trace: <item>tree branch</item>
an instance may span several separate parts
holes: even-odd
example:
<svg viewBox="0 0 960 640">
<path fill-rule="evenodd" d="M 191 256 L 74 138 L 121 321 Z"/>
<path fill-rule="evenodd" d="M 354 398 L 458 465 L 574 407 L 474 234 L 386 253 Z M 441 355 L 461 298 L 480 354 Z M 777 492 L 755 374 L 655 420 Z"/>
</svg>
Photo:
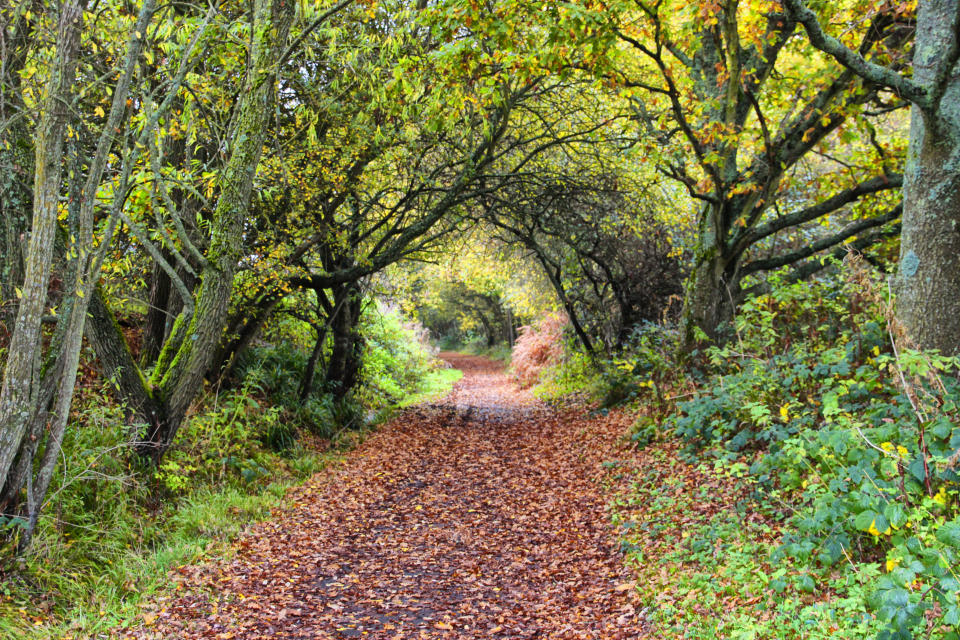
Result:
<svg viewBox="0 0 960 640">
<path fill-rule="evenodd" d="M 789 16 L 803 25 L 813 46 L 830 55 L 842 65 L 870 82 L 888 87 L 926 111 L 930 111 L 936 108 L 933 92 L 888 68 L 868 61 L 859 53 L 847 47 L 837 39 L 827 34 L 820 24 L 815 13 L 805 6 L 802 0 L 783 0 L 783 5 Z"/>
<path fill-rule="evenodd" d="M 898 218 L 902 213 L 902 204 L 899 204 L 885 214 L 877 217 L 860 220 L 848 225 L 835 234 L 825 237 L 799 249 L 780 256 L 753 261 L 741 267 L 741 273 L 745 275 L 763 270 L 770 270 L 791 264 L 814 255 L 819 252 L 841 243 L 865 230 L 881 226 Z"/>
</svg>

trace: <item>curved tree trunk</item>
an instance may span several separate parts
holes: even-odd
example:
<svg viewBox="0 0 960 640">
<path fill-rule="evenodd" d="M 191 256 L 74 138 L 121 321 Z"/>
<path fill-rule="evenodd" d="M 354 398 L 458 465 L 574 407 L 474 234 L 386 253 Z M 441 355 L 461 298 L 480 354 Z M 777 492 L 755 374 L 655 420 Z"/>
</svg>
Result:
<svg viewBox="0 0 960 640">
<path fill-rule="evenodd" d="M 161 357 L 153 376 L 153 384 L 160 389 L 160 400 L 165 408 L 163 419 L 149 427 L 137 447 L 139 455 L 158 462 L 171 444 L 190 406 L 202 388 L 225 329 L 236 269 L 242 254 L 243 223 L 248 211 L 254 178 L 265 141 L 275 95 L 276 63 L 285 46 L 295 10 L 294 4 L 283 0 L 255 0 L 250 62 L 231 136 L 231 152 L 223 173 L 220 195 L 213 214 L 210 243 L 193 313 L 189 319 L 181 315 L 179 332 L 176 327 L 170 339 L 179 342 L 168 358 Z"/>
</svg>

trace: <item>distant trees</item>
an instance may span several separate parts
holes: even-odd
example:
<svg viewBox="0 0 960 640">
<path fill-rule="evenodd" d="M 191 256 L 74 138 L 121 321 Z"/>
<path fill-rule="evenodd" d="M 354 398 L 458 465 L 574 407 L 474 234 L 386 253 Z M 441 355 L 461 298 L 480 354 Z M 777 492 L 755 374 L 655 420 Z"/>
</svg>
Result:
<svg viewBox="0 0 960 640">
<path fill-rule="evenodd" d="M 916 21 L 916 35 L 911 76 L 903 75 L 901 66 L 879 63 L 865 58 L 862 51 L 853 50 L 823 27 L 820 18 L 800 0 L 783 0 L 792 20 L 802 23 L 812 45 L 830 55 L 852 73 L 877 86 L 886 87 L 913 105 L 904 185 L 903 227 L 897 288 L 897 314 L 909 337 L 918 347 L 937 349 L 946 354 L 960 352 L 960 73 L 956 67 L 960 55 L 960 3 L 956 0 L 920 0 Z"/>
<path fill-rule="evenodd" d="M 546 172 L 489 194 L 484 201 L 483 219 L 499 231 L 504 242 L 521 244 L 540 267 L 553 288 L 583 349 L 594 356 L 623 347 L 632 329 L 640 322 L 661 322 L 670 311 L 679 309 L 684 273 L 681 252 L 672 243 L 666 226 L 656 220 L 653 209 L 664 204 L 653 196 L 640 196 L 627 186 L 621 191 L 614 176 L 577 173 L 557 175 Z"/>
</svg>

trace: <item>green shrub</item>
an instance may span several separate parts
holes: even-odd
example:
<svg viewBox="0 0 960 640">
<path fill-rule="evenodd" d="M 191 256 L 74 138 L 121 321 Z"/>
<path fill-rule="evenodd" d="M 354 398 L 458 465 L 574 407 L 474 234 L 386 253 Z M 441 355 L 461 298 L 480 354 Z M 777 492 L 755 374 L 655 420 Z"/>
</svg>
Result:
<svg viewBox="0 0 960 640">
<path fill-rule="evenodd" d="M 909 638 L 926 631 L 953 638 L 960 618 L 960 494 L 956 469 L 960 440 L 960 407 L 959 360 L 930 353 L 892 349 L 898 331 L 887 322 L 887 306 L 861 271 L 853 273 L 851 287 L 837 281 L 775 285 L 770 293 L 748 300 L 736 319 L 734 337 L 722 346 L 707 348 L 705 376 L 693 398 L 679 403 L 666 424 L 687 442 L 686 455 L 697 458 L 712 457 L 727 465 L 742 464 L 770 512 L 787 520 L 783 539 L 770 560 L 775 563 L 788 559 L 804 567 L 813 579 L 825 581 L 838 570 L 871 576 L 858 594 L 886 626 L 880 638 Z"/>
<path fill-rule="evenodd" d="M 438 366 L 433 350 L 428 343 L 425 331 L 420 326 L 410 322 L 405 322 L 397 311 L 372 305 L 368 305 L 362 318 L 361 331 L 364 337 L 363 366 L 361 370 L 361 384 L 356 395 L 367 408 L 377 411 L 400 402 L 408 395 L 418 393 L 430 372 Z"/>
</svg>

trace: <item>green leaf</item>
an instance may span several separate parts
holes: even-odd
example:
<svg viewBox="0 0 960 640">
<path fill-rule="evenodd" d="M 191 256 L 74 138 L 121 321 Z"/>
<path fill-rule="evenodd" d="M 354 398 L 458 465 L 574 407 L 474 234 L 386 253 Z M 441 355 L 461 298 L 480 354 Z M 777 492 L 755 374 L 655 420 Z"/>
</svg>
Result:
<svg viewBox="0 0 960 640">
<path fill-rule="evenodd" d="M 902 505 L 898 502 L 889 504 L 884 508 L 884 515 L 890 523 L 893 526 L 898 528 L 903 526 L 907 520 L 907 515 Z"/>
<path fill-rule="evenodd" d="M 863 531 L 867 531 L 876 520 L 880 514 L 872 510 L 868 510 L 860 513 L 854 520 L 854 524 L 857 529 Z"/>
<path fill-rule="evenodd" d="M 935 535 L 938 541 L 955 548 L 960 548 L 960 519 L 955 519 L 944 524 L 936 531 Z"/>
</svg>

